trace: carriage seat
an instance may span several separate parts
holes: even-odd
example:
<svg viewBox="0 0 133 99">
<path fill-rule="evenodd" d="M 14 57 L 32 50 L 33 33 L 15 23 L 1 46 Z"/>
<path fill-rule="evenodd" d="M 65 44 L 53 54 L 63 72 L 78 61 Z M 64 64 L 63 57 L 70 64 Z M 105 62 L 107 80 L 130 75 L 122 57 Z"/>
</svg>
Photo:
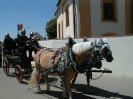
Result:
<svg viewBox="0 0 133 99">
<path fill-rule="evenodd" d="M 17 48 L 15 51 L 15 55 L 21 55 L 21 53 Z"/>
<path fill-rule="evenodd" d="M 7 55 L 5 56 L 9 59 L 20 59 L 20 56 L 12 55 Z"/>
<path fill-rule="evenodd" d="M 11 54 L 10 51 L 6 50 L 3 51 L 4 53 L 3 52 L 4 56 L 5 56 L 10 59 L 20 59 L 21 54 L 18 50 L 14 50 L 15 53 L 12 52 Z"/>
<path fill-rule="evenodd" d="M 3 53 L 5 55 L 12 55 L 12 52 L 11 54 L 9 50 L 4 50 Z"/>
</svg>

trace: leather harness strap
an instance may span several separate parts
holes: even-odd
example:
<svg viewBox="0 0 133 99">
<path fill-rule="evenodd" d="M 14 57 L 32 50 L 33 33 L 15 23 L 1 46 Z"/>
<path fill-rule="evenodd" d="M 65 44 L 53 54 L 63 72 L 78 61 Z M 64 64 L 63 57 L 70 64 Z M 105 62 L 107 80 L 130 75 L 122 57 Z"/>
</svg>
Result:
<svg viewBox="0 0 133 99">
<path fill-rule="evenodd" d="M 43 52 L 49 48 L 45 48 L 47 49 L 42 49 L 39 55 L 39 59 L 38 57 L 39 60 L 38 60 L 40 64 L 40 57 Z"/>
</svg>

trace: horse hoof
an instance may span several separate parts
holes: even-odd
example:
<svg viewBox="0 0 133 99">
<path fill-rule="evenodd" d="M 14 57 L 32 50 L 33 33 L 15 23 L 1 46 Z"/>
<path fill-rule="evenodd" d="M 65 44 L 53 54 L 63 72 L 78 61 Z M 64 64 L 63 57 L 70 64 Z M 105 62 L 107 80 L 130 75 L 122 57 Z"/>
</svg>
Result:
<svg viewBox="0 0 133 99">
<path fill-rule="evenodd" d="M 38 91 L 34 93 L 41 94 L 43 93 L 41 91 Z"/>
<path fill-rule="evenodd" d="M 38 94 L 44 94 L 42 92 L 38 92 Z"/>
<path fill-rule="evenodd" d="M 47 94 L 51 94 L 51 92 L 49 91 L 47 91 Z"/>
<path fill-rule="evenodd" d="M 94 93 L 93 92 L 89 92 L 90 95 L 94 95 Z"/>
</svg>

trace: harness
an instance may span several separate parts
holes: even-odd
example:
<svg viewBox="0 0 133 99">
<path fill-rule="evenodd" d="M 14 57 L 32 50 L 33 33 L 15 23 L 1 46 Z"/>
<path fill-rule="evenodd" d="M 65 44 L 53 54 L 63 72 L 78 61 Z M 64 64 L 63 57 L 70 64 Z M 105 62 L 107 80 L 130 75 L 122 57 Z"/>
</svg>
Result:
<svg viewBox="0 0 133 99">
<path fill-rule="evenodd" d="M 78 73 L 84 73 L 87 69 L 88 71 L 88 67 L 91 66 L 93 65 L 91 65 L 93 60 L 92 59 L 94 58 L 89 58 L 95 56 L 93 55 L 94 53 L 92 49 L 90 49 L 88 55 L 87 53 L 87 57 L 84 58 L 82 63 L 78 66 L 77 67 Z"/>
<path fill-rule="evenodd" d="M 84 72 L 89 70 L 89 68 L 95 67 L 96 62 L 101 59 L 101 56 L 99 56 L 95 55 L 95 51 L 93 46 L 88 52 L 87 55 L 88 56 L 83 59 L 82 57 L 80 58 L 84 60 L 83 61 L 79 66 L 74 65 L 71 67 L 75 72 L 80 73 L 84 73 Z M 78 55 L 77 57 L 79 57 Z M 97 67 L 96 66 L 96 68 L 97 68 Z"/>
<path fill-rule="evenodd" d="M 40 59 L 40 58 L 43 52 L 46 50 L 48 50 L 54 52 L 55 52 L 52 57 L 51 60 L 51 64 L 50 69 L 40 74 L 45 75 L 47 75 L 54 72 L 60 72 L 64 71 L 67 66 L 65 63 L 65 55 L 64 54 L 65 52 L 66 51 L 61 48 L 55 51 L 48 48 L 44 49 L 40 52 L 40 53 L 38 57 L 40 57 L 38 58 L 39 60 L 38 60 L 40 64 Z M 54 63 L 55 59 L 59 54 L 59 59 L 56 65 Z"/>
<path fill-rule="evenodd" d="M 50 69 L 46 71 L 42 72 L 41 73 L 42 77 L 43 76 L 50 74 L 54 72 L 57 72 L 58 73 L 60 78 L 62 79 L 64 87 L 66 87 L 65 83 L 66 81 L 65 82 L 66 78 L 65 73 L 65 69 L 68 65 L 67 64 L 68 60 L 72 62 L 72 65 L 70 67 L 71 69 L 78 73 L 84 73 L 87 69 L 87 67 L 89 67 L 93 60 L 92 61 L 94 52 L 93 48 L 94 50 L 94 47 L 93 47 L 88 51 L 87 55 L 88 56 L 84 58 L 82 64 L 79 66 L 77 66 L 75 57 L 72 52 L 71 49 L 72 48 L 67 47 L 67 49 L 65 49 L 61 48 L 55 51 L 52 50 L 48 48 L 42 50 L 39 55 L 38 58 L 39 56 L 39 60 L 38 60 L 40 64 L 40 58 L 42 54 L 45 50 L 53 51 L 54 53 L 51 59 L 51 62 Z M 54 64 L 55 59 L 58 55 L 59 57 L 57 64 Z M 67 55 L 69 55 L 69 60 L 67 56 Z M 89 58 L 92 57 L 91 59 Z"/>
<path fill-rule="evenodd" d="M 79 72 L 76 67 L 77 63 L 76 65 L 76 60 L 74 54 L 73 56 L 72 50 L 69 46 L 66 51 L 66 55 L 67 63 L 72 63 L 71 64 L 70 66 L 75 72 Z M 68 65 L 69 65 L 70 64 L 68 64 Z"/>
<path fill-rule="evenodd" d="M 55 51 L 48 48 L 47 49 L 43 49 L 40 53 L 38 57 L 39 57 L 39 60 L 38 60 L 40 64 L 40 57 L 45 50 L 47 50 L 55 52 L 52 57 L 51 60 L 51 64 L 50 69 L 41 73 L 39 73 L 43 76 L 50 74 L 54 72 L 57 72 L 58 73 L 60 78 L 62 79 L 64 87 L 66 87 L 65 83 L 63 82 L 66 82 L 65 72 L 65 68 L 67 67 L 65 58 L 65 56 L 66 58 L 65 53 L 67 51 L 62 48 L 59 49 Z M 59 54 L 59 58 L 58 61 L 56 65 L 54 63 L 55 59 Z"/>
<path fill-rule="evenodd" d="M 39 60 L 38 60 L 40 64 L 40 57 L 41 55 L 46 49 L 42 49 L 41 53 L 39 55 L 39 59 L 38 57 Z"/>
</svg>

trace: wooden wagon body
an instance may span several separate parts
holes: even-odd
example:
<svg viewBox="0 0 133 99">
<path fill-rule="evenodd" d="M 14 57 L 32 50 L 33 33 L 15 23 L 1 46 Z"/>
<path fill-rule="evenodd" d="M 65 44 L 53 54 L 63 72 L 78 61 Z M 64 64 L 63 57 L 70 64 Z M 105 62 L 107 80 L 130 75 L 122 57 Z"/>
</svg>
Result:
<svg viewBox="0 0 133 99">
<path fill-rule="evenodd" d="M 21 82 L 19 83 L 23 82 L 23 74 L 29 72 L 33 71 L 32 70 L 31 61 L 28 57 L 23 57 L 23 55 L 19 54 L 21 55 L 11 55 L 4 53 L 3 55 L 2 62 L 3 70 L 6 76 L 9 76 L 9 68 L 14 68 L 15 70 L 14 74 L 18 82 Z"/>
</svg>

